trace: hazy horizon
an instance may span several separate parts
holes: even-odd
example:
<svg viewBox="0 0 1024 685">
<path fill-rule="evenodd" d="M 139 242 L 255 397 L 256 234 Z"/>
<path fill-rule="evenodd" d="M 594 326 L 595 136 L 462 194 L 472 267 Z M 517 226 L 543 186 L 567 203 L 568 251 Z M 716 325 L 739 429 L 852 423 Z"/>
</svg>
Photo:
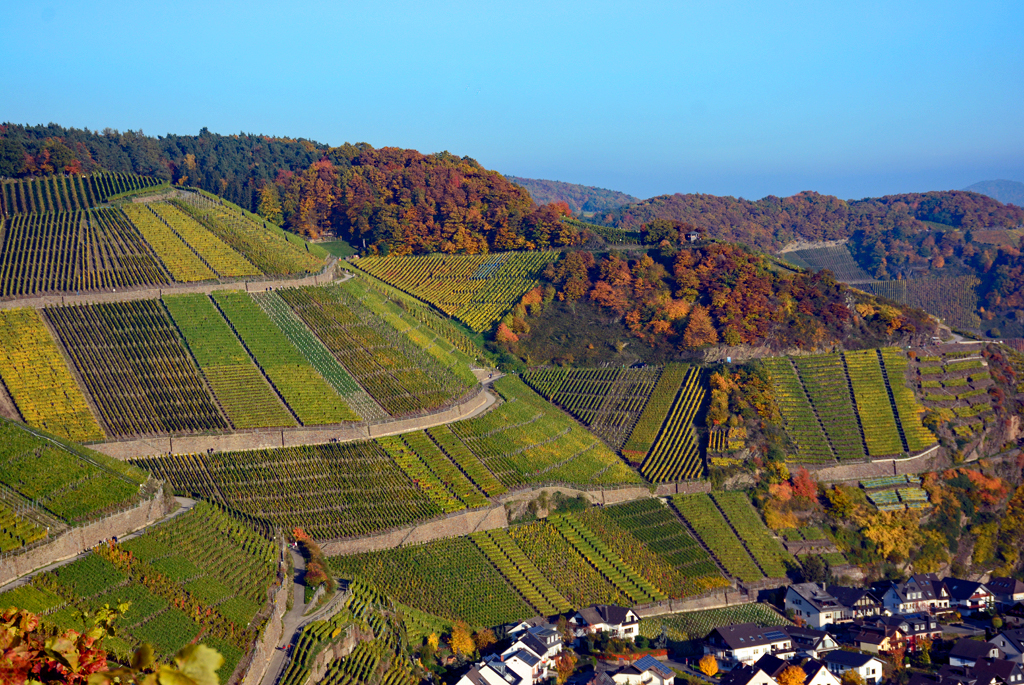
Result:
<svg viewBox="0 0 1024 685">
<path fill-rule="evenodd" d="M 5 100 L 0 119 L 20 123 L 141 130 L 154 135 L 242 131 L 315 140 L 333 145 L 351 141 L 470 156 L 500 173 L 604 187 L 644 198 L 667 193 L 697 192 L 753 198 L 812 190 L 849 199 L 912 191 L 959 189 L 984 179 L 1024 179 L 1024 90 L 1024 46 L 1018 36 L 1024 4 L 993 1 L 976 3 L 862 4 L 844 9 L 807 2 L 680 7 L 677 3 L 649 3 L 640 8 L 613 3 L 530 3 L 514 6 L 399 2 L 384 8 L 314 4 L 285 10 L 271 3 L 144 5 L 121 3 L 12 6 L 0 31 Z M 46 36 L 84 36 L 79 47 L 42 49 Z"/>
</svg>

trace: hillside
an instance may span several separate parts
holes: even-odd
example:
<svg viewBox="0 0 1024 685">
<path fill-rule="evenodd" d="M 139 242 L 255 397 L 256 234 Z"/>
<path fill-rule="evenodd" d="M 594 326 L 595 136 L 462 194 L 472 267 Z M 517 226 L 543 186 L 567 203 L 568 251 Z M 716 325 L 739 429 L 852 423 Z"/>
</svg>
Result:
<svg viewBox="0 0 1024 685">
<path fill-rule="evenodd" d="M 331 146 L 310 141 L 248 134 L 221 136 L 203 129 L 198 136 L 147 136 L 140 132 L 106 130 L 102 133 L 56 126 L 25 126 L 8 123 L 0 127 L 0 177 L 35 177 L 56 174 L 89 174 L 100 171 L 142 175 L 211 192 L 294 232 L 311 237 L 331 234 L 399 253 L 442 251 L 476 252 L 574 244 L 577 239 L 576 228 L 559 224 L 562 207 L 551 205 L 535 206 L 527 191 L 495 172 L 484 169 L 476 160 L 443 152 L 429 155 L 397 148 L 376 149 L 365 143 Z"/>
<path fill-rule="evenodd" d="M 639 198 L 621 192 L 595 187 L 556 181 L 507 176 L 512 182 L 527 189 L 535 202 L 541 204 L 564 202 L 569 206 L 573 214 L 588 216 L 610 212 L 623 205 L 639 202 Z"/>
<path fill-rule="evenodd" d="M 1019 207 L 1024 207 L 1024 183 L 1004 179 L 996 180 L 982 181 L 962 189 L 965 191 L 979 193 L 993 198 L 1005 204 L 1013 204 Z"/>
</svg>

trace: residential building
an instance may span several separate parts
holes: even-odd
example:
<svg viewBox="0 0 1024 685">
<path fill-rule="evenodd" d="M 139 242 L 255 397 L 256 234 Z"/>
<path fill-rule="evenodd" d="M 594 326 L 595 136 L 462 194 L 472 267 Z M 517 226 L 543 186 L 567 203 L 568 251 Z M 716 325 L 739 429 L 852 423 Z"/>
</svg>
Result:
<svg viewBox="0 0 1024 685">
<path fill-rule="evenodd" d="M 982 583 L 954 578 L 946 578 L 945 583 L 949 591 L 951 599 L 951 606 L 964 613 L 987 610 L 994 607 L 995 598 L 992 592 Z"/>
<path fill-rule="evenodd" d="M 840 648 L 836 638 L 827 632 L 805 627 L 788 626 L 783 628 L 793 641 L 793 647 L 797 656 L 801 658 L 820 659 L 825 653 Z"/>
<path fill-rule="evenodd" d="M 1024 667 L 1018 662 L 1005 659 L 979 658 L 971 670 L 978 678 L 992 676 L 1005 685 L 1019 685 L 1024 682 Z"/>
<path fill-rule="evenodd" d="M 877 626 L 887 626 L 897 629 L 907 643 L 909 651 L 918 651 L 922 640 L 933 640 L 941 638 L 942 630 L 936 619 L 927 613 L 917 613 L 905 615 L 877 617 L 866 619 L 865 623 L 872 623 Z"/>
<path fill-rule="evenodd" d="M 555 656 L 562 651 L 563 647 L 562 637 L 558 630 L 550 625 L 541 625 L 532 627 L 521 633 L 519 638 L 509 648 L 503 652 L 503 656 L 524 650 L 529 650 L 541 660 L 546 668 Z"/>
<path fill-rule="evenodd" d="M 1006 659 L 1018 662 L 1024 664 L 1024 629 L 1013 629 L 1009 630 L 1005 630 L 988 641 L 1000 648 L 1004 653 Z"/>
<path fill-rule="evenodd" d="M 631 639 L 636 637 L 639 633 L 639 617 L 631 609 L 615 605 L 595 604 L 579 610 L 569 622 L 575 627 L 577 636 L 582 636 L 589 633 L 606 632 L 617 637 Z"/>
<path fill-rule="evenodd" d="M 853 620 L 882 614 L 884 608 L 880 597 L 870 590 L 834 585 L 827 585 L 827 591 L 844 607 L 843 620 Z"/>
<path fill-rule="evenodd" d="M 723 677 L 719 685 L 778 685 L 778 679 L 782 672 L 789 668 L 794 666 L 803 670 L 804 674 L 804 685 L 839 685 L 839 680 L 822 662 L 811 659 L 800 665 L 769 654 L 763 656 L 752 665 L 742 665 L 737 667 Z"/>
<path fill-rule="evenodd" d="M 904 637 L 897 627 L 882 624 L 880 625 L 858 622 L 849 628 L 846 642 L 860 650 L 874 654 L 889 653 L 903 641 Z"/>
<path fill-rule="evenodd" d="M 789 658 L 795 655 L 792 638 L 783 630 L 776 627 L 764 628 L 754 623 L 744 623 L 716 628 L 705 638 L 704 653 L 714 655 L 722 670 L 727 671 L 741 664 L 751 665 L 766 654 L 782 658 Z"/>
<path fill-rule="evenodd" d="M 795 617 L 801 620 L 809 626 L 816 628 L 821 628 L 838 622 L 843 618 L 844 608 L 837 599 L 828 592 L 825 585 L 813 583 L 798 583 L 787 587 L 785 598 L 785 607 L 788 613 L 791 609 Z"/>
<path fill-rule="evenodd" d="M 904 614 L 922 611 L 928 611 L 932 612 L 949 608 L 950 604 L 949 592 L 944 583 L 934 574 L 915 574 L 903 583 L 887 582 L 872 587 L 876 594 L 880 594 L 884 609 L 895 614 Z"/>
<path fill-rule="evenodd" d="M 1000 648 L 992 643 L 963 638 L 956 643 L 949 654 L 949 663 L 953 666 L 974 666 L 979 659 L 1004 659 L 1005 655 Z"/>
<path fill-rule="evenodd" d="M 630 664 L 619 669 L 611 674 L 612 680 L 618 685 L 674 685 L 674 671 L 651 656 L 647 655 Z"/>
<path fill-rule="evenodd" d="M 1003 577 L 993 577 L 986 583 L 986 587 L 994 594 L 996 604 L 1001 608 L 1006 607 L 1010 607 L 1019 602 L 1024 601 L 1024 582 L 1013 578 Z"/>
<path fill-rule="evenodd" d="M 840 679 L 845 672 L 853 670 L 862 678 L 867 685 L 877 685 L 883 677 L 884 662 L 877 657 L 865 654 L 838 650 L 830 652 L 824 656 L 824 662 L 829 671 L 835 676 Z"/>
</svg>

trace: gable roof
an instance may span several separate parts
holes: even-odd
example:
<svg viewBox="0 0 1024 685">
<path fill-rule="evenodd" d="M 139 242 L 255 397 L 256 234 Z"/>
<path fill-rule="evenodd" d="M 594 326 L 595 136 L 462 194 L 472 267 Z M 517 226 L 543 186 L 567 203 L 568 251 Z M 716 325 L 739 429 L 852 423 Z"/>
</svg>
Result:
<svg viewBox="0 0 1024 685">
<path fill-rule="evenodd" d="M 636 620 L 626 618 L 631 609 L 615 605 L 601 604 L 594 604 L 579 610 L 578 615 L 585 621 L 587 625 L 606 624 L 611 625 L 621 625 L 625 623 L 632 623 Z"/>
<path fill-rule="evenodd" d="M 972 670 L 975 674 L 987 676 L 991 675 L 996 677 L 1007 683 L 1010 682 L 1010 675 L 1015 671 L 1020 669 L 1020 665 L 1016 662 L 1004 659 L 981 658 L 977 660 Z"/>
<path fill-rule="evenodd" d="M 814 583 L 798 583 L 789 586 L 791 590 L 797 593 L 813 607 L 818 610 L 829 610 L 843 607 L 838 600 L 828 592 L 824 586 Z"/>
<path fill-rule="evenodd" d="M 603 671 L 597 675 L 586 685 L 616 685 L 610 674 L 607 671 Z"/>
<path fill-rule="evenodd" d="M 475 685 L 487 685 L 480 672 L 479 667 L 475 665 L 463 676 Z"/>
<path fill-rule="evenodd" d="M 985 584 L 993 593 L 1009 595 L 1024 593 L 1024 582 L 1013 578 L 1005 577 L 993 577 Z"/>
<path fill-rule="evenodd" d="M 871 655 L 846 651 L 838 650 L 827 653 L 824 658 L 825 664 L 834 664 L 850 668 L 860 668 L 868 664 L 871 660 L 876 658 Z"/>
<path fill-rule="evenodd" d="M 501 657 L 495 655 L 485 660 L 485 666 L 493 671 L 509 685 L 518 685 L 522 680 L 519 675 L 515 673 Z"/>
<path fill-rule="evenodd" d="M 1005 656 L 1005 654 L 994 645 L 988 642 L 984 642 L 973 640 L 966 638 L 961 638 L 954 646 L 950 652 L 950 657 L 955 657 L 967 660 L 976 660 L 988 657 L 991 650 L 996 650 L 1000 655 Z"/>
<path fill-rule="evenodd" d="M 1024 629 L 1011 629 L 1009 630 L 1005 630 L 998 634 L 993 640 L 993 641 L 999 638 L 1005 639 L 1014 650 L 1018 652 L 1024 652 Z"/>
<path fill-rule="evenodd" d="M 965 600 L 969 599 L 981 590 L 987 591 L 986 586 L 982 583 L 966 580 L 962 580 L 954 578 L 947 578 L 946 582 L 951 598 L 958 600 Z"/>
<path fill-rule="evenodd" d="M 645 655 L 632 664 L 642 672 L 650 670 L 665 678 L 674 677 L 674 672 L 669 668 L 650 655 Z"/>
<path fill-rule="evenodd" d="M 778 642 L 791 640 L 787 633 L 776 627 L 764 628 L 754 623 L 744 623 L 718 627 L 710 633 L 709 637 L 717 633 L 725 644 L 732 649 L 737 649 L 772 644 Z"/>
<path fill-rule="evenodd" d="M 765 654 L 756 661 L 753 666 L 754 672 L 761 670 L 773 678 L 776 677 L 790 665 L 788 661 L 781 659 L 770 654 Z"/>
<path fill-rule="evenodd" d="M 868 590 L 859 588 L 848 587 L 836 585 L 828 585 L 827 590 L 839 603 L 848 608 L 853 608 L 856 602 L 866 597 L 874 603 L 881 604 L 880 596 Z"/>
</svg>

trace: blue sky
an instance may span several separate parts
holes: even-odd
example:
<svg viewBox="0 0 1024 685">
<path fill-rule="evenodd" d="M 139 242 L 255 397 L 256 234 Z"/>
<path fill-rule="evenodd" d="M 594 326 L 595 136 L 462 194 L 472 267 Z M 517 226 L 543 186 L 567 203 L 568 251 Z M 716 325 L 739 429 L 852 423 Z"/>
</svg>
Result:
<svg viewBox="0 0 1024 685">
<path fill-rule="evenodd" d="M 603 186 L 645 197 L 672 192 L 701 192 L 757 198 L 811 189 L 851 199 L 894 192 L 960 188 L 983 179 L 1024 177 L 1024 2 L 1002 2 L 811 2 L 391 2 L 237 3 L 43 2 L 5 6 L 0 28 L 0 120 L 192 135 L 205 125 L 217 133 L 249 132 L 308 138 L 336 145 L 348 141 L 469 155 L 502 173 Z"/>
</svg>

